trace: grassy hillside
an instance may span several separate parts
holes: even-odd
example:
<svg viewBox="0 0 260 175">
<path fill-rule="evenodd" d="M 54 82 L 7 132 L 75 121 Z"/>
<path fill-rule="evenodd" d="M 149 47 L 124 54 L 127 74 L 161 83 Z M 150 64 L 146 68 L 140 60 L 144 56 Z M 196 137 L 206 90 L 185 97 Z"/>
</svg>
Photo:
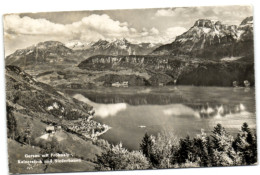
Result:
<svg viewBox="0 0 260 175">
<path fill-rule="evenodd" d="M 79 121 L 84 121 L 85 136 L 89 134 L 85 132 L 95 130 L 98 125 L 99 128 L 104 126 L 91 119 L 92 115 L 91 111 L 92 107 L 86 104 L 71 98 L 65 94 L 58 91 L 46 84 L 39 82 L 16 66 L 6 66 L 6 79 L 7 117 L 8 137 L 9 165 L 11 173 L 37 173 L 50 172 L 79 171 L 92 171 L 95 167 L 96 155 L 101 154 L 102 150 L 101 148 L 93 144 L 91 140 L 87 138 L 79 131 L 70 129 L 72 126 L 76 128 Z M 25 160 L 25 154 L 41 154 L 46 153 L 52 153 L 69 154 L 73 158 L 81 160 L 81 162 L 73 163 L 57 163 L 46 166 L 45 164 L 41 164 L 33 165 L 32 163 L 24 164 L 18 164 L 17 160 L 21 159 Z M 50 133 L 46 129 L 51 127 L 55 128 L 54 133 Z"/>
</svg>

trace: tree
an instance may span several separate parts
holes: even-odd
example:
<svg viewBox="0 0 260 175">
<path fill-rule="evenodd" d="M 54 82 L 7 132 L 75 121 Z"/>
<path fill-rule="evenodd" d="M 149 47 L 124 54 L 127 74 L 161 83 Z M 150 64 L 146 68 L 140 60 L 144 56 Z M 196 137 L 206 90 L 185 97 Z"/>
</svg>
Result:
<svg viewBox="0 0 260 175">
<path fill-rule="evenodd" d="M 194 155 L 194 159 L 193 161 L 198 163 L 200 167 L 206 167 L 211 166 L 211 156 L 212 150 L 211 146 L 210 139 L 206 134 L 202 128 L 201 133 L 202 134 L 197 135 L 197 136 L 193 141 L 192 152 Z"/>
<path fill-rule="evenodd" d="M 240 157 L 237 155 L 232 146 L 233 141 L 233 137 L 227 133 L 225 129 L 221 124 L 217 124 L 216 128 L 215 126 L 214 128 L 212 138 L 213 157 L 212 161 L 213 159 L 212 165 L 215 166 L 225 166 L 240 165 L 241 163 Z"/>
<path fill-rule="evenodd" d="M 171 157 L 173 156 L 172 151 L 174 151 L 173 147 L 176 146 L 176 139 L 174 135 L 172 133 L 168 132 L 164 132 L 161 134 L 159 133 L 156 137 L 151 135 L 150 136 L 146 133 L 144 137 L 140 146 L 143 153 L 148 159 L 151 165 L 156 168 L 168 168 L 172 167 L 171 163 L 173 158 Z"/>
<path fill-rule="evenodd" d="M 100 155 L 97 156 L 97 162 L 98 166 L 96 168 L 99 170 L 125 170 L 142 169 L 146 169 L 149 167 L 149 163 L 146 158 L 142 153 L 137 151 L 129 152 L 127 149 L 123 148 L 121 143 L 119 144 L 114 146 L 114 145 L 109 149 L 105 151 Z"/>
<path fill-rule="evenodd" d="M 133 151 L 126 154 L 127 166 L 124 168 L 128 170 L 133 170 L 148 169 L 149 167 L 149 163 L 146 157 L 139 151 Z"/>
<path fill-rule="evenodd" d="M 257 160 L 257 147 L 256 136 L 253 136 L 253 134 L 251 132 L 250 128 L 249 128 L 247 123 L 244 123 L 241 128 L 234 142 L 233 143 L 233 147 L 237 153 L 241 158 L 241 164 L 244 165 L 249 165 L 255 163 Z"/>
<path fill-rule="evenodd" d="M 180 139 L 179 142 L 179 146 L 177 152 L 175 154 L 175 158 L 177 162 L 179 165 L 184 163 L 188 161 L 188 162 L 192 162 L 193 161 L 193 157 L 192 150 L 193 145 L 192 141 L 188 135 L 185 139 Z"/>
<path fill-rule="evenodd" d="M 17 133 L 17 123 L 15 118 L 13 114 L 13 112 L 14 108 L 7 103 L 6 103 L 7 119 L 8 136 L 9 137 L 13 139 L 15 139 L 15 137 Z"/>
<path fill-rule="evenodd" d="M 140 146 L 142 152 L 147 158 L 150 162 L 154 162 L 151 160 L 153 159 L 152 156 L 152 149 L 154 142 L 154 137 L 150 135 L 147 134 L 149 133 L 145 133 L 144 138 L 143 136 L 142 143 L 141 142 Z"/>
<path fill-rule="evenodd" d="M 32 126 L 30 122 L 28 121 L 26 125 L 25 132 L 24 130 L 25 136 L 25 141 L 28 142 L 29 146 L 31 144 L 31 140 Z"/>
</svg>

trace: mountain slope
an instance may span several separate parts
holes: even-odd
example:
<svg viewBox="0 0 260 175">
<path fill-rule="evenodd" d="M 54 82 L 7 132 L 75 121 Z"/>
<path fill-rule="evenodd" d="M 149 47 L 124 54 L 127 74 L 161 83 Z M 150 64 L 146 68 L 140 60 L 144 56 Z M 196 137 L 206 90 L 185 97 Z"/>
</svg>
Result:
<svg viewBox="0 0 260 175">
<path fill-rule="evenodd" d="M 46 84 L 37 81 L 31 76 L 23 71 L 19 67 L 13 66 L 6 66 L 6 97 L 7 101 L 11 104 L 15 104 L 16 106 L 20 106 L 24 112 L 33 113 L 45 113 L 57 119 L 61 116 L 65 119 L 69 120 L 73 120 L 79 118 L 88 118 L 89 114 L 87 113 L 93 108 L 90 106 L 82 103 L 70 98 L 62 93 L 57 91 L 50 86 Z"/>
<path fill-rule="evenodd" d="M 12 54 L 6 57 L 5 62 L 6 60 L 6 65 L 13 65 L 18 66 L 24 68 L 35 66 L 42 66 L 47 65 L 54 66 L 65 65 L 69 64 L 69 65 L 77 63 L 79 58 L 74 54 L 73 50 L 70 49 L 60 42 L 56 41 L 44 41 L 46 42 L 41 42 L 33 46 L 27 47 L 29 48 L 21 49 L 16 51 Z"/>
<path fill-rule="evenodd" d="M 225 25 L 218 21 L 204 19 L 200 19 L 196 21 L 194 25 L 186 32 L 176 37 L 175 41 L 169 44 L 161 46 L 154 50 L 151 54 L 160 55 L 189 55 L 193 57 L 214 58 L 218 58 L 238 56 L 242 56 L 253 55 L 253 17 L 249 17 L 244 19 L 238 27 L 234 25 Z"/>
</svg>

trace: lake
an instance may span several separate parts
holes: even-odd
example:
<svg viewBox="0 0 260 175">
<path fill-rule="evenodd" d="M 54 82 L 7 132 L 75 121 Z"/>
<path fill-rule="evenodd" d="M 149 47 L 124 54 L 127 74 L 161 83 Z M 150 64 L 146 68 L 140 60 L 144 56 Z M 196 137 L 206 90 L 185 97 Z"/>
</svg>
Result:
<svg viewBox="0 0 260 175">
<path fill-rule="evenodd" d="M 202 128 L 208 135 L 218 123 L 223 125 L 229 133 L 235 136 L 244 122 L 247 122 L 251 128 L 255 129 L 256 125 L 255 104 L 255 88 L 209 87 L 183 86 L 166 86 L 164 87 L 130 87 L 126 88 L 104 87 L 100 87 L 95 89 L 83 90 L 66 90 L 70 95 L 77 99 L 93 106 L 95 110 L 95 120 L 113 127 L 100 137 L 114 144 L 122 142 L 123 146 L 131 150 L 138 149 L 145 132 L 156 135 L 159 132 L 173 132 L 177 138 L 188 136 L 194 137 L 201 133 Z"/>
</svg>

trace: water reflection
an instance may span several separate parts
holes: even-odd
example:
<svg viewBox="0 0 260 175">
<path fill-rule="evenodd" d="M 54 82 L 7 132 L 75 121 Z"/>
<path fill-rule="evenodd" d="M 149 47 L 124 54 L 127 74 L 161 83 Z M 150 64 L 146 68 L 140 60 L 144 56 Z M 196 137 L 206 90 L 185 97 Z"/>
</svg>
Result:
<svg viewBox="0 0 260 175">
<path fill-rule="evenodd" d="M 206 133 L 210 134 L 216 124 L 220 123 L 232 134 L 236 134 L 244 122 L 247 122 L 251 128 L 254 128 L 256 123 L 255 112 L 255 96 L 253 88 L 247 92 L 244 88 L 237 89 L 229 88 L 207 87 L 200 87 L 185 86 L 181 87 L 135 88 L 104 88 L 93 90 L 75 90 L 68 92 L 75 98 L 93 106 L 95 110 L 95 120 L 108 125 L 113 128 L 103 135 L 101 137 L 115 144 L 121 141 L 128 149 L 138 149 L 143 136 L 147 132 L 153 134 L 164 131 L 172 131 L 177 137 L 194 136 L 200 132 L 202 127 Z"/>
<path fill-rule="evenodd" d="M 99 104 L 91 101 L 87 98 L 80 94 L 77 94 L 72 97 L 78 100 L 88 104 L 94 107 L 95 112 L 95 116 L 96 115 L 103 118 L 111 116 L 115 116 L 118 112 L 125 110 L 126 110 L 127 106 L 127 104 L 126 103 L 108 104 Z"/>
<path fill-rule="evenodd" d="M 181 104 L 161 105 L 156 107 L 156 110 L 166 116 L 188 116 L 198 118 L 217 118 L 221 117 L 232 116 L 232 114 L 241 114 L 243 111 L 245 115 L 250 113 L 246 110 L 246 109 L 245 105 L 241 103 L 240 104 L 232 105 L 226 105 L 220 104 L 222 105 L 211 104 L 207 102 L 206 104 Z M 80 94 L 76 94 L 72 97 L 78 100 L 88 104 L 94 107 L 96 116 L 99 117 L 103 118 L 116 116 L 118 113 L 127 110 L 127 106 L 129 106 L 125 103 L 106 104 L 98 103 L 93 102 L 84 96 Z M 144 105 L 143 109 L 147 108 Z"/>
</svg>

